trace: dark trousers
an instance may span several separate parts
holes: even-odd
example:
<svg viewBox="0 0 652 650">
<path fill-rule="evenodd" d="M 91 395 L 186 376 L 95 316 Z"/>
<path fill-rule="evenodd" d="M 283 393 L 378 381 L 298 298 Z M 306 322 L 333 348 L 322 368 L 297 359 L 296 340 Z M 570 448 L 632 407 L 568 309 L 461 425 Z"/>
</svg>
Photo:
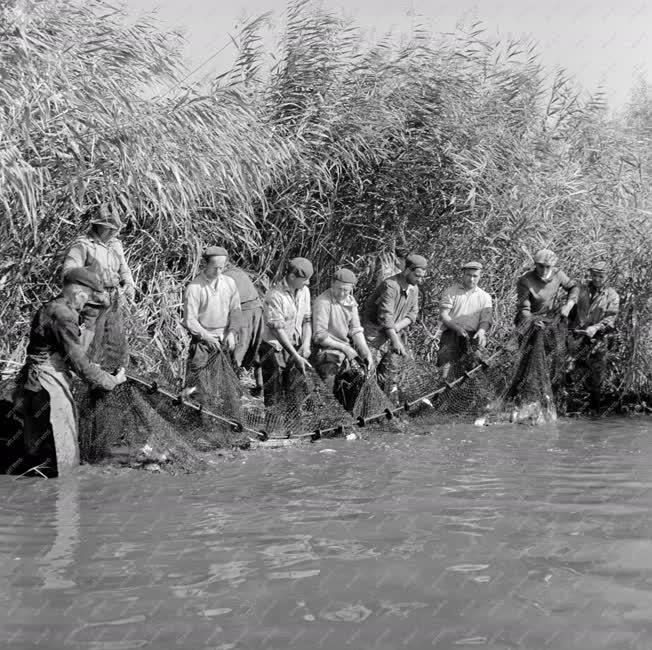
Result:
<svg viewBox="0 0 652 650">
<path fill-rule="evenodd" d="M 249 369 L 260 365 L 259 350 L 262 339 L 263 324 L 262 311 L 262 306 L 257 306 L 251 309 L 246 308 L 247 303 L 244 302 L 242 312 L 242 324 L 237 334 L 237 342 L 233 353 L 237 365 Z"/>
<path fill-rule="evenodd" d="M 446 328 L 441 335 L 437 360 L 437 366 L 442 367 L 442 378 L 447 379 L 450 372 L 451 368 L 456 368 L 455 374 L 457 374 L 457 368 L 467 354 L 477 347 L 471 340 L 463 337 L 453 330 Z"/>
<path fill-rule="evenodd" d="M 337 356 L 324 350 L 318 350 L 312 354 L 310 361 L 318 375 L 332 394 L 334 391 L 335 380 L 342 364 Z"/>
<path fill-rule="evenodd" d="M 600 409 L 602 398 L 602 390 L 607 371 L 609 358 L 608 343 L 606 339 L 602 338 L 589 341 L 583 336 L 579 341 L 575 340 L 573 354 L 575 367 L 573 373 L 577 379 L 582 375 L 584 389 L 589 393 L 590 407 L 595 410 Z"/>
<path fill-rule="evenodd" d="M 289 365 L 289 354 L 284 350 L 279 351 L 268 343 L 263 341 L 260 346 L 259 354 L 260 356 L 260 366 L 262 371 L 263 393 L 265 407 L 271 408 L 282 404 L 287 396 L 288 380 L 287 373 Z"/>
<path fill-rule="evenodd" d="M 50 421 L 50 394 L 44 389 L 37 391 L 18 389 L 14 396 L 16 410 L 23 416 L 23 431 L 26 451 L 30 455 L 32 467 L 50 459 L 51 467 L 56 468 L 56 456 L 53 433 Z"/>
</svg>

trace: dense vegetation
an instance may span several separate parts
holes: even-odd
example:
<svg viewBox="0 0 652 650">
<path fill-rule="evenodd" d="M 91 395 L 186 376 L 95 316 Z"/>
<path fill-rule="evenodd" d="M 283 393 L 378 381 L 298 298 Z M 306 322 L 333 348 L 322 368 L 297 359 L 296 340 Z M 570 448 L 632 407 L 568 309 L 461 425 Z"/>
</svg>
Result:
<svg viewBox="0 0 652 650">
<path fill-rule="evenodd" d="M 454 278 L 459 262 L 476 257 L 487 266 L 483 284 L 496 297 L 499 338 L 512 326 L 515 277 L 531 265 L 531 252 L 545 245 L 557 251 L 564 270 L 583 278 L 588 261 L 599 255 L 610 262 L 613 282 L 625 298 L 612 387 L 622 402 L 642 403 L 652 394 L 650 355 L 652 228 L 650 201 L 652 99 L 643 81 L 622 116 L 609 116 L 602 94 L 585 95 L 560 70 L 550 79 L 534 47 L 522 41 L 490 42 L 479 26 L 443 38 L 417 29 L 398 45 L 391 39 L 368 45 L 358 29 L 304 1 L 291 0 L 273 62 L 261 48 L 260 21 L 247 25 L 239 35 L 239 54 L 230 72 L 215 80 L 208 90 L 186 85 L 180 36 L 163 32 L 152 18 L 130 23 L 123 12 L 100 0 L 11 0 L 0 9 L 0 266 L 2 358 L 18 362 L 24 353 L 24 339 L 33 308 L 56 292 L 61 255 L 72 236 L 84 229 L 83 208 L 101 199 L 120 206 L 129 222 L 122 235 L 140 290 L 130 323 L 136 361 L 178 375 L 186 339 L 177 322 L 182 286 L 196 272 L 200 249 L 207 243 L 225 243 L 244 267 L 273 276 L 286 258 L 299 253 L 313 259 L 318 270 L 314 289 L 323 287 L 333 266 L 346 263 L 362 273 L 361 294 L 368 288 L 377 256 L 398 242 L 421 252 L 431 260 L 422 327 L 418 327 L 418 346 L 425 355 L 436 323 L 437 293 Z"/>
</svg>

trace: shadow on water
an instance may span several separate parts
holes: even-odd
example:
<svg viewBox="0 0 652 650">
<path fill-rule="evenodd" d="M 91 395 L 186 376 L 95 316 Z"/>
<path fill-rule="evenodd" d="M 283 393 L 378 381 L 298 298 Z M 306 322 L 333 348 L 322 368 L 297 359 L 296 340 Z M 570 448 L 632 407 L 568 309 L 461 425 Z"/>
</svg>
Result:
<svg viewBox="0 0 652 650">
<path fill-rule="evenodd" d="M 652 428 L 647 421 L 568 421 L 544 428 L 444 426 L 420 420 L 412 433 L 389 433 L 370 441 L 329 440 L 298 448 L 249 452 L 210 475 L 173 477 L 137 472 L 115 472 L 85 467 L 65 481 L 0 478 L 0 566 L 1 594 L 0 633 L 10 647 L 120 649 L 149 647 L 206 649 L 341 648 L 528 648 L 652 648 L 652 534 L 649 513 L 652 503 Z"/>
</svg>

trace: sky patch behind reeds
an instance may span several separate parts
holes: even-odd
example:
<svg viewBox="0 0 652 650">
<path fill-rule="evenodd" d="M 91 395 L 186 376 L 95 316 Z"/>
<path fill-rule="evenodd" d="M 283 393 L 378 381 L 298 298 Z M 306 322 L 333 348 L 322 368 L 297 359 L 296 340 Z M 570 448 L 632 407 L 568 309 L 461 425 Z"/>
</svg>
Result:
<svg viewBox="0 0 652 650">
<path fill-rule="evenodd" d="M 651 78 L 652 46 L 652 3 L 635 0 L 626 0 L 616 3 L 609 0 L 550 2 L 522 0 L 404 0 L 398 2 L 388 0 L 325 0 L 322 4 L 326 8 L 342 11 L 373 38 L 379 38 L 390 30 L 396 34 L 408 33 L 418 24 L 433 32 L 452 32 L 460 22 L 468 24 L 478 21 L 485 27 L 487 35 L 504 38 L 525 36 L 537 42 L 544 64 L 549 68 L 563 67 L 590 92 L 602 86 L 611 109 L 619 110 L 627 101 L 636 78 L 641 75 Z M 249 19 L 272 11 L 268 46 L 274 48 L 273 32 L 280 32 L 286 2 L 282 0 L 236 0 L 232 2 L 215 2 L 207 0 L 128 0 L 128 8 L 134 15 L 157 8 L 159 16 L 168 26 L 184 30 L 189 69 L 193 70 L 209 59 L 191 78 L 197 80 L 228 70 L 235 55 L 235 48 L 228 36 L 245 16 Z"/>
</svg>

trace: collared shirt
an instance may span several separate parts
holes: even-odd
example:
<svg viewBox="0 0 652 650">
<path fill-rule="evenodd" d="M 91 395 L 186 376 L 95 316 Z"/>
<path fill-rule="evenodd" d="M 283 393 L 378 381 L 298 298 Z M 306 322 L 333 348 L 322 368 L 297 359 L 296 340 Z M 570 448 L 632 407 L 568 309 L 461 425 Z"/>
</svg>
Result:
<svg viewBox="0 0 652 650">
<path fill-rule="evenodd" d="M 519 278 L 517 285 L 517 311 L 516 322 L 520 323 L 534 315 L 547 315 L 555 306 L 555 302 L 559 289 L 562 288 L 568 292 L 567 301 L 572 300 L 576 302 L 579 294 L 579 288 L 576 281 L 570 279 L 562 270 L 554 269 L 551 277 L 547 280 L 543 280 L 537 275 L 535 270 L 531 270 Z"/>
<path fill-rule="evenodd" d="M 90 361 L 81 343 L 81 329 L 79 325 L 79 313 L 71 307 L 62 295 L 41 306 L 32 319 L 27 350 L 27 361 L 20 377 L 25 389 L 36 392 L 42 389 L 38 379 L 38 364 L 48 362 L 51 355 L 57 355 L 74 372 L 82 379 L 96 386 L 109 390 L 115 387 L 117 383 L 115 377 Z"/>
<path fill-rule="evenodd" d="M 114 237 L 107 242 L 101 241 L 94 233 L 90 232 L 76 240 L 68 251 L 63 263 L 63 275 L 73 268 L 87 268 L 96 273 L 104 283 L 105 288 L 117 287 L 121 284 L 134 286 L 134 281 L 126 260 L 123 248 L 120 240 Z"/>
<path fill-rule="evenodd" d="M 597 289 L 588 284 L 580 287 L 576 310 L 576 328 L 583 329 L 592 325 L 599 325 L 602 330 L 613 329 L 619 310 L 619 304 L 620 300 L 616 291 L 610 287 L 604 287 Z"/>
<path fill-rule="evenodd" d="M 418 286 L 408 284 L 403 274 L 399 273 L 383 281 L 375 290 L 366 303 L 362 319 L 365 335 L 369 343 L 374 347 L 379 348 L 387 341 L 386 330 L 393 328 L 398 321 L 407 318 L 414 323 L 418 315 Z"/>
<path fill-rule="evenodd" d="M 301 340 L 303 323 L 311 320 L 311 301 L 309 288 L 305 286 L 295 292 L 289 287 L 285 278 L 280 282 L 273 286 L 266 295 L 263 302 L 263 319 L 264 323 L 263 340 L 277 349 L 281 347 L 274 334 L 274 330 L 284 330 L 288 336 L 292 344 L 296 346 Z"/>
<path fill-rule="evenodd" d="M 223 274 L 219 276 L 214 280 L 209 280 L 202 271 L 187 287 L 184 298 L 184 326 L 195 336 L 201 338 L 208 336 L 221 339 L 226 329 L 235 331 L 240 327 L 241 321 L 240 301 L 235 281 L 230 277 Z"/>
<path fill-rule="evenodd" d="M 481 323 L 492 323 L 492 299 L 486 291 L 478 287 L 468 290 L 460 283 L 456 283 L 445 291 L 440 302 L 440 309 L 448 309 L 450 317 L 458 324 L 471 333 L 476 333 Z"/>
<path fill-rule="evenodd" d="M 328 336 L 333 338 L 342 343 L 350 344 L 349 338 L 356 334 L 364 331 L 360 322 L 357 302 L 351 294 L 342 302 L 335 299 L 331 289 L 328 289 L 314 300 L 312 320 L 313 324 L 313 341 L 320 346 Z"/>
<path fill-rule="evenodd" d="M 238 292 L 242 311 L 253 309 L 260 306 L 261 304 L 258 292 L 248 273 L 237 267 L 231 267 L 224 271 L 224 275 L 231 277 L 235 282 Z"/>
</svg>

